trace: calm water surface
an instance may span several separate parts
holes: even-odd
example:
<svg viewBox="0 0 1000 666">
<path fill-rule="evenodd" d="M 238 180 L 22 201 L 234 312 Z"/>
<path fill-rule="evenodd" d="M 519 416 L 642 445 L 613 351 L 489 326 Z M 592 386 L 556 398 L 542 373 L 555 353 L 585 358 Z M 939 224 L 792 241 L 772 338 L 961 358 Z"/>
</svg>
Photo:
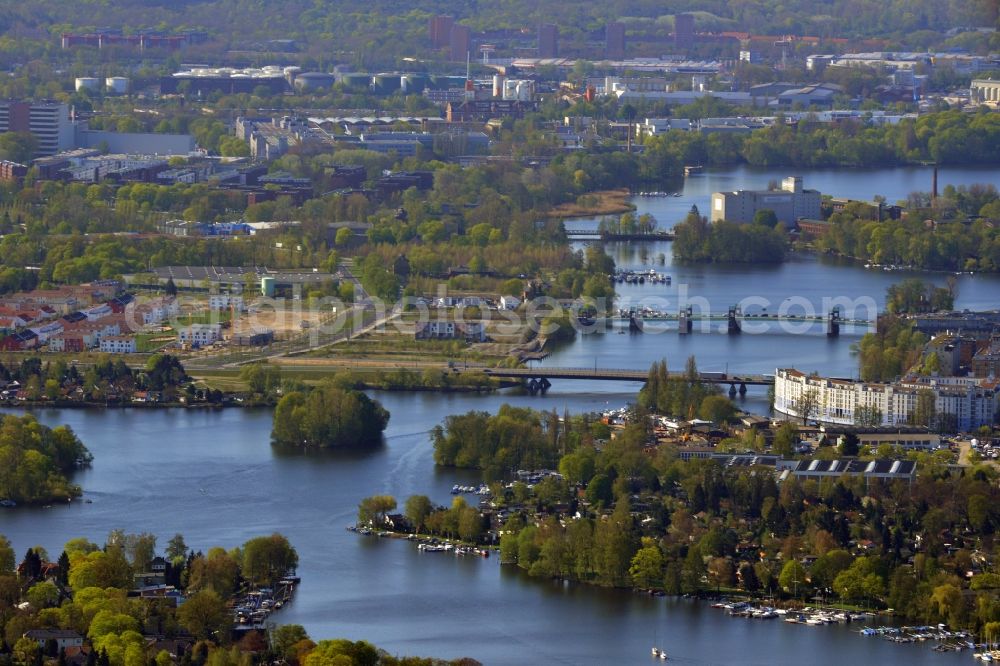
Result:
<svg viewBox="0 0 1000 666">
<path fill-rule="evenodd" d="M 504 402 L 534 407 L 592 411 L 632 401 L 639 385 L 557 381 L 547 396 L 495 395 L 379 394 L 392 416 L 383 448 L 368 453 L 313 456 L 278 454 L 269 445 L 271 414 L 266 410 L 193 411 L 43 410 L 36 413 L 48 425 L 68 423 L 96 455 L 93 467 L 76 475 L 92 504 L 0 511 L 0 532 L 10 537 L 19 553 L 40 544 L 55 556 L 67 539 L 81 535 L 100 542 L 114 528 L 157 533 L 161 546 L 176 532 L 183 533 L 191 547 L 236 546 L 252 536 L 281 530 L 299 551 L 303 584 L 294 602 L 275 616 L 276 621 L 302 623 L 314 637 L 345 637 L 370 640 L 394 653 L 476 658 L 487 664 L 646 664 L 652 644 L 664 646 L 675 662 L 697 664 L 969 663 L 970 656 L 934 654 L 927 645 L 898 646 L 858 636 L 855 626 L 817 628 L 729 618 L 703 604 L 531 579 L 496 562 L 417 552 L 409 542 L 360 537 L 343 529 L 354 520 L 359 498 L 375 493 L 390 493 L 401 499 L 419 492 L 447 504 L 453 483 L 472 483 L 476 475 L 434 468 L 428 431 L 448 415 L 474 409 L 494 411 Z M 860 330 L 830 342 L 818 329 L 799 336 L 774 331 L 733 337 L 717 333 L 620 335 L 613 330 L 581 337 L 557 350 L 543 363 L 554 366 L 646 368 L 654 360 L 666 357 L 671 368 L 681 368 L 687 355 L 696 355 L 701 369 L 764 372 L 786 365 L 849 375 L 857 363 L 849 351 Z M 703 297 L 716 312 L 748 297 L 766 299 L 773 313 L 789 298 L 801 299 L 819 309 L 825 298 L 866 296 L 881 304 L 885 287 L 901 277 L 801 256 L 778 267 L 672 267 L 668 243 L 651 246 L 612 245 L 609 249 L 621 267 L 653 267 L 673 275 L 671 287 L 622 287 L 623 299 L 658 299 L 674 310 L 684 288 L 688 297 Z M 804 172 L 807 186 L 840 196 L 901 198 L 914 189 L 929 189 L 929 170 L 909 169 L 884 172 Z M 787 174 L 740 169 L 687 179 L 681 198 L 638 200 L 641 212 L 653 212 L 665 227 L 682 217 L 694 202 L 705 211 L 711 190 L 759 186 Z M 1000 307 L 1000 281 L 992 276 L 961 276 L 958 306 L 974 308 Z M 941 170 L 940 183 L 1000 182 L 995 172 Z M 748 409 L 766 410 L 766 398 L 758 390 L 745 398 Z"/>
</svg>

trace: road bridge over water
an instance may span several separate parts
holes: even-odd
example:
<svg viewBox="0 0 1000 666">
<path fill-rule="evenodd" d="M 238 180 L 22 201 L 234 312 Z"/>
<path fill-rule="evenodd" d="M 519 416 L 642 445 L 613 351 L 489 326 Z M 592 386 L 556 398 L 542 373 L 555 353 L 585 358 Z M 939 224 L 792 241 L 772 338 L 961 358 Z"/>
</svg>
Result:
<svg viewBox="0 0 1000 666">
<path fill-rule="evenodd" d="M 500 379 L 521 380 L 531 393 L 544 392 L 551 387 L 551 380 L 558 379 L 609 381 L 645 382 L 648 376 L 648 370 L 551 367 L 540 366 L 533 368 L 476 368 L 475 370 Z M 774 382 L 774 375 L 701 372 L 698 380 L 707 383 L 730 385 L 730 394 L 745 394 L 748 386 L 771 386 Z M 454 368 L 460 372 L 461 368 Z"/>
</svg>

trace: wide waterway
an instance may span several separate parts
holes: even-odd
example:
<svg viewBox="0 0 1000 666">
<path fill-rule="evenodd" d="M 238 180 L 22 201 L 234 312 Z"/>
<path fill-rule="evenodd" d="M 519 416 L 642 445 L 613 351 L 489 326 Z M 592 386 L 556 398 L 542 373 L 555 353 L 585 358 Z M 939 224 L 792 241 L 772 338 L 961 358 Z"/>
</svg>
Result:
<svg viewBox="0 0 1000 666">
<path fill-rule="evenodd" d="M 183 533 L 191 547 L 236 546 L 252 536 L 281 530 L 298 549 L 303 583 L 293 603 L 273 619 L 304 624 L 313 637 L 367 639 L 395 653 L 477 658 L 487 664 L 562 663 L 570 664 L 647 663 L 653 642 L 665 648 L 676 662 L 699 664 L 969 663 L 969 656 L 935 654 L 927 645 L 897 645 L 857 635 L 855 626 L 812 627 L 730 618 L 704 604 L 532 579 L 496 561 L 421 553 L 409 542 L 358 536 L 343 529 L 354 520 L 358 500 L 373 493 L 390 493 L 401 499 L 419 492 L 447 504 L 453 483 L 472 483 L 475 475 L 434 468 L 428 431 L 448 415 L 475 409 L 493 411 L 505 401 L 521 405 L 582 411 L 621 405 L 632 399 L 639 385 L 557 381 L 548 395 L 378 394 L 392 415 L 384 446 L 370 453 L 315 456 L 278 454 L 269 445 L 271 414 L 266 410 L 42 410 L 36 413 L 47 424 L 68 423 L 95 454 L 94 466 L 75 476 L 91 503 L 0 511 L 0 532 L 10 537 L 19 554 L 37 543 L 55 556 L 67 539 L 81 535 L 100 542 L 112 528 L 156 533 L 162 546 L 176 532 Z M 858 332 L 830 341 L 818 331 L 803 335 L 773 332 L 732 337 L 717 333 L 620 335 L 613 331 L 581 337 L 554 352 L 545 365 L 643 368 L 664 356 L 675 369 L 692 353 L 703 369 L 766 372 L 785 365 L 850 375 L 856 363 L 849 350 Z M 902 276 L 802 255 L 779 267 L 672 267 L 668 244 L 659 247 L 616 245 L 608 249 L 622 267 L 652 267 L 673 275 L 671 286 L 622 287 L 623 297 L 677 298 L 683 284 L 691 297 L 705 297 L 715 312 L 748 297 L 766 298 L 773 313 L 790 297 L 820 304 L 824 297 L 869 297 L 881 304 L 885 287 Z M 651 211 L 668 227 L 694 203 L 706 211 L 710 178 L 725 178 L 730 187 L 760 187 L 784 173 L 737 171 L 688 179 L 682 198 L 636 200 L 641 212 Z M 892 199 L 929 186 L 907 169 L 855 176 L 854 189 L 826 188 L 833 194 L 864 199 L 881 192 Z M 974 308 L 998 307 L 1000 281 L 995 276 L 960 276 L 958 306 Z M 953 181 L 943 169 L 940 182 L 997 182 L 996 173 L 970 172 Z M 806 186 L 826 191 L 817 174 L 805 172 Z M 760 393 L 748 400 L 749 408 L 767 408 Z M 654 260 L 660 251 L 666 256 L 663 267 Z"/>
</svg>

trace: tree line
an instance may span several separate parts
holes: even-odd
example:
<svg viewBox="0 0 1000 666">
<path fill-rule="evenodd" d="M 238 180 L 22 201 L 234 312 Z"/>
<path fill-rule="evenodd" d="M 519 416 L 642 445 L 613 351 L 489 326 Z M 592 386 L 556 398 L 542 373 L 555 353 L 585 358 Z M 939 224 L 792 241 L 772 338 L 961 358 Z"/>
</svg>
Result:
<svg viewBox="0 0 1000 666">
<path fill-rule="evenodd" d="M 278 403 L 274 411 L 272 431 L 272 442 L 275 446 L 316 450 L 321 449 L 337 449 L 370 448 L 382 443 L 382 434 L 388 424 L 389 412 L 376 400 L 359 391 L 329 382 L 303 391 L 293 391 L 284 395 Z"/>
<path fill-rule="evenodd" d="M 69 478 L 76 469 L 89 463 L 92 459 L 91 453 L 68 426 L 50 428 L 41 424 L 31 415 L 20 417 L 13 415 L 0 416 L 0 459 L 3 463 L 0 467 L 0 498 L 20 503 L 35 504 L 69 500 L 79 497 L 82 492 L 79 486 L 70 482 Z"/>
<path fill-rule="evenodd" d="M 157 554 L 157 537 L 151 533 L 131 534 L 114 529 L 101 546 L 84 538 L 71 539 L 53 563 L 42 547 L 29 548 L 19 565 L 10 542 L 0 535 L 0 658 L 23 664 L 60 663 L 66 658 L 53 641 L 40 643 L 23 635 L 33 629 L 60 629 L 73 631 L 85 637 L 88 666 L 250 666 L 281 661 L 297 666 L 319 666 L 329 664 L 437 666 L 452 662 L 391 656 L 365 641 L 331 640 L 313 641 L 299 624 L 246 632 L 236 641 L 232 604 L 251 590 L 274 586 L 284 577 L 295 573 L 299 554 L 284 536 L 278 533 L 252 538 L 233 550 L 214 546 L 206 552 L 190 549 L 181 534 L 174 535 L 165 546 L 160 564 L 165 563 L 165 581 L 186 596 L 182 605 L 163 598 L 133 596 L 136 576 L 148 576 Z M 150 634 L 179 642 L 169 652 L 146 639 Z"/>
</svg>

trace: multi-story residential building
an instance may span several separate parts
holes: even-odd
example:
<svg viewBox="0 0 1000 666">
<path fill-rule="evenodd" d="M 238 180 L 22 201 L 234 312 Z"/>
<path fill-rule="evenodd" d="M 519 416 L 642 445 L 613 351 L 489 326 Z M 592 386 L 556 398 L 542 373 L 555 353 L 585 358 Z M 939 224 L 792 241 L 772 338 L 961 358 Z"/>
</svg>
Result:
<svg viewBox="0 0 1000 666">
<path fill-rule="evenodd" d="M 37 326 L 31 327 L 30 330 L 36 334 L 40 343 L 44 344 L 50 337 L 61 334 L 63 331 L 63 323 L 57 320 L 57 321 L 48 322 Z"/>
<path fill-rule="evenodd" d="M 730 192 L 716 192 L 712 194 L 711 213 L 711 221 L 725 221 L 741 223 L 750 223 L 759 210 L 770 210 L 774 212 L 778 220 L 787 226 L 791 226 L 800 218 L 817 219 L 821 217 L 820 204 L 822 195 L 816 190 L 803 189 L 801 177 L 789 177 L 784 179 L 780 190 L 741 190 Z"/>
<path fill-rule="evenodd" d="M 233 310 L 241 313 L 244 309 L 244 301 L 242 295 L 226 293 L 210 294 L 208 304 L 210 310 L 217 311 Z"/>
<path fill-rule="evenodd" d="M 171 297 L 160 297 L 141 303 L 131 303 L 125 313 L 133 316 L 136 322 L 141 325 L 147 325 L 158 324 L 168 320 L 179 312 L 179 306 L 175 299 Z"/>
<path fill-rule="evenodd" d="M 130 336 L 109 336 L 104 338 L 100 342 L 100 351 L 106 353 L 113 353 L 117 354 L 124 353 L 136 353 L 137 349 L 136 337 Z"/>
<path fill-rule="evenodd" d="M 79 335 L 69 335 L 65 333 L 55 336 L 49 339 L 48 344 L 49 350 L 53 352 L 83 352 L 86 348 L 83 337 Z"/>
<path fill-rule="evenodd" d="M 217 324 L 192 324 L 179 330 L 179 339 L 181 343 L 193 345 L 204 346 L 211 344 L 221 339 L 221 325 Z"/>
<path fill-rule="evenodd" d="M 443 339 L 447 340 L 460 339 L 470 342 L 484 342 L 487 338 L 484 324 L 480 322 L 459 322 L 441 320 L 437 321 L 421 322 L 416 325 L 415 332 L 415 339 Z"/>
<path fill-rule="evenodd" d="M 994 422 L 1000 403 L 1000 385 L 997 381 L 965 377 L 909 377 L 893 383 L 871 383 L 838 378 L 827 378 L 805 374 L 795 369 L 778 369 L 775 375 L 775 410 L 789 416 L 839 425 L 854 425 L 866 420 L 871 425 L 891 427 L 924 419 L 934 421 L 957 431 L 968 431 Z"/>
</svg>

